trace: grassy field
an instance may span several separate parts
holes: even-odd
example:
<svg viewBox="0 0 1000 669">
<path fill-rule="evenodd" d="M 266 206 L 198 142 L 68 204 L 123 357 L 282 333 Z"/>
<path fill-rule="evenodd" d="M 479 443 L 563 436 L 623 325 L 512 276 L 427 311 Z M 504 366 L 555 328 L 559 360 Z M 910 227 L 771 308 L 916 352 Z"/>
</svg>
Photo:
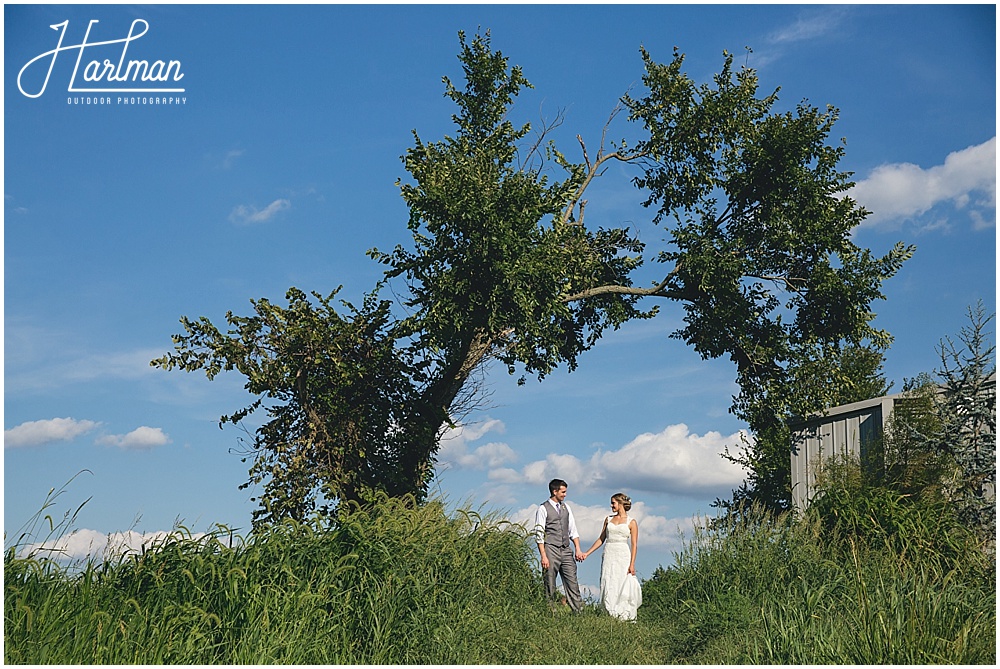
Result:
<svg viewBox="0 0 1000 669">
<path fill-rule="evenodd" d="M 420 506 L 385 498 L 371 510 L 353 509 L 331 525 L 284 524 L 242 539 L 221 530 L 215 536 L 196 539 L 182 531 L 152 551 L 70 569 L 40 556 L 19 556 L 16 545 L 6 550 L 4 565 L 5 662 L 11 664 L 81 663 L 92 664 L 671 664 L 682 663 L 995 664 L 996 654 L 995 558 L 930 509 L 907 519 L 895 513 L 893 526 L 867 520 L 846 533 L 819 517 L 803 522 L 752 515 L 751 521 L 696 534 L 670 569 L 661 569 L 644 584 L 644 603 L 636 623 L 621 623 L 591 607 L 579 616 L 546 604 L 534 551 L 521 528 L 465 510 L 449 514 L 439 502 Z"/>
</svg>

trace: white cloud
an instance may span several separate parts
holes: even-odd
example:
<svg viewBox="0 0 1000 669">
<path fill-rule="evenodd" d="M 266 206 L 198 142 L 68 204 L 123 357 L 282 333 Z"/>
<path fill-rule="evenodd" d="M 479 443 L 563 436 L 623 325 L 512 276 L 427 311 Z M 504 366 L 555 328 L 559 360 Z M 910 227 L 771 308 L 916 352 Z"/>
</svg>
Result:
<svg viewBox="0 0 1000 669">
<path fill-rule="evenodd" d="M 250 224 L 266 222 L 272 218 L 278 213 L 291 207 L 290 201 L 282 198 L 274 201 L 268 205 L 263 210 L 259 210 L 254 206 L 240 205 L 234 208 L 230 215 L 229 220 L 234 223 L 241 224 Z"/>
<path fill-rule="evenodd" d="M 690 433 L 686 424 L 676 424 L 668 427 L 658 434 L 646 433 L 639 435 L 618 451 L 599 454 L 598 468 L 605 487 L 628 488 L 652 491 L 668 490 L 679 493 L 696 495 L 710 491 L 727 494 L 744 480 L 745 471 L 741 468 L 720 456 L 727 446 L 733 451 L 740 449 L 746 434 L 741 431 L 726 437 L 713 430 L 702 436 Z"/>
<path fill-rule="evenodd" d="M 506 429 L 502 421 L 495 419 L 488 419 L 482 422 L 469 425 L 459 425 L 454 428 L 448 428 L 442 437 L 442 441 L 452 441 L 456 440 L 464 442 L 476 441 L 481 438 L 486 434 L 492 432 L 503 434 Z"/>
<path fill-rule="evenodd" d="M 205 537 L 211 536 L 204 533 L 182 534 L 175 532 L 157 531 L 146 533 L 141 533 L 130 530 L 125 532 L 116 532 L 108 534 L 88 529 L 80 529 L 53 540 L 27 545 L 20 550 L 20 555 L 37 554 L 48 555 L 55 558 L 66 560 L 85 559 L 89 557 L 102 558 L 131 553 L 139 553 L 154 547 L 170 537 L 181 536 L 186 539 L 200 540 Z"/>
<path fill-rule="evenodd" d="M 765 37 L 761 44 L 751 44 L 752 53 L 744 55 L 742 50 L 736 52 L 737 63 L 745 63 L 759 71 L 784 58 L 792 57 L 801 50 L 815 50 L 819 41 L 829 36 L 842 36 L 844 32 L 843 24 L 849 10 L 842 7 L 828 7 L 824 8 L 810 8 L 802 12 L 794 22 L 778 27 Z"/>
<path fill-rule="evenodd" d="M 872 213 L 860 227 L 897 227 L 904 221 L 924 214 L 937 205 L 950 202 L 957 209 L 967 210 L 976 230 L 995 226 L 996 186 L 996 136 L 986 142 L 949 154 L 943 164 L 924 169 L 911 163 L 886 164 L 875 168 L 867 178 L 859 182 L 847 194 Z M 941 227 L 940 218 L 927 223 L 924 227 Z"/>
<path fill-rule="evenodd" d="M 58 350 L 57 344 L 65 340 L 60 335 L 44 332 L 37 328 L 25 327 L 11 333 L 8 355 L 4 361 L 7 365 L 5 385 L 6 392 L 41 392 L 55 388 L 61 388 L 71 383 L 79 383 L 108 378 L 133 380 L 153 375 L 158 371 L 149 365 L 150 360 L 163 355 L 163 348 L 138 349 L 123 352 L 87 354 L 61 360 L 53 360 L 46 354 L 45 350 Z"/>
<path fill-rule="evenodd" d="M 464 469 L 475 469 L 480 470 L 497 467 L 517 460 L 517 454 L 504 442 L 489 442 L 470 451 L 470 442 L 476 442 L 489 432 L 503 433 L 505 428 L 501 420 L 491 419 L 484 422 L 470 426 L 463 425 L 447 430 L 442 437 L 437 459 L 440 465 Z"/>
<path fill-rule="evenodd" d="M 733 453 L 741 449 L 746 433 L 741 431 L 725 437 L 714 430 L 702 436 L 690 433 L 686 424 L 669 425 L 663 432 L 641 434 L 617 451 L 599 451 L 586 461 L 569 454 L 549 454 L 545 459 L 529 463 L 519 471 L 509 468 L 497 468 L 490 471 L 490 481 L 501 483 L 526 483 L 541 485 L 556 477 L 569 481 L 574 486 L 590 489 L 637 491 L 685 495 L 695 497 L 727 495 L 744 480 L 745 470 L 720 456 L 726 447 Z"/>
<path fill-rule="evenodd" d="M 163 355 L 163 348 L 151 348 L 122 352 L 88 355 L 63 366 L 66 381 L 88 381 L 94 379 L 103 378 L 136 379 L 145 376 L 156 374 L 157 370 L 150 366 L 149 361 Z"/>
<path fill-rule="evenodd" d="M 97 444 L 118 446 L 123 449 L 132 450 L 150 449 L 170 443 L 170 438 L 159 428 L 142 426 L 124 435 L 107 435 L 96 439 Z"/>
<path fill-rule="evenodd" d="M 232 167 L 236 160 L 244 155 L 245 151 L 241 149 L 236 149 L 228 151 L 223 160 L 221 166 L 223 170 L 228 170 Z"/>
<path fill-rule="evenodd" d="M 478 499 L 487 500 L 490 505 L 496 508 L 511 508 L 520 503 L 519 497 L 511 486 L 501 484 L 495 485 L 488 483 L 482 485 L 475 497 Z"/>
<path fill-rule="evenodd" d="M 994 202 L 992 215 L 988 218 L 982 211 L 972 210 L 969 211 L 969 215 L 973 222 L 973 230 L 980 230 L 995 227 L 996 223 L 995 216 L 995 204 Z M 989 215 L 992 212 L 984 212 Z"/>
<path fill-rule="evenodd" d="M 25 422 L 13 428 L 4 431 L 4 448 L 35 446 L 58 441 L 69 441 L 98 427 L 99 423 L 88 420 L 77 420 L 69 417 Z"/>
<path fill-rule="evenodd" d="M 803 15 L 793 23 L 778 29 L 768 37 L 768 42 L 776 44 L 814 40 L 825 35 L 832 33 L 840 27 L 844 14 L 844 10 L 837 8 L 832 8 L 813 11 Z"/>
</svg>

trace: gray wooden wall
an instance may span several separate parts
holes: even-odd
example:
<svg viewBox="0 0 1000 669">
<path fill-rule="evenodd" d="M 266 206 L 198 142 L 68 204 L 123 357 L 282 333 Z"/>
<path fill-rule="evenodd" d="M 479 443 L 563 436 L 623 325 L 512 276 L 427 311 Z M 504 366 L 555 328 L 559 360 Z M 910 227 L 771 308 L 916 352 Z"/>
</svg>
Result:
<svg viewBox="0 0 1000 669">
<path fill-rule="evenodd" d="M 834 456 L 863 458 L 868 455 L 868 447 L 879 439 L 891 414 L 897 394 L 836 407 L 828 410 L 825 414 L 790 423 L 792 446 L 791 463 L 792 505 L 799 512 L 805 511 L 815 492 L 816 473 L 824 460 Z"/>
</svg>

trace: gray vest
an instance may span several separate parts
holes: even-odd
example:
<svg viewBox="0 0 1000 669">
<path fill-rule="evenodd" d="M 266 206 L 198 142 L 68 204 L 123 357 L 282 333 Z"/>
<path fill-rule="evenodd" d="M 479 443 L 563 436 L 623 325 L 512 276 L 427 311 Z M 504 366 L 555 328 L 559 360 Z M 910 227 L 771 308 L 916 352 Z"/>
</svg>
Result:
<svg viewBox="0 0 1000 669">
<path fill-rule="evenodd" d="M 549 505 L 544 529 L 545 533 L 544 540 L 546 544 L 564 548 L 570 544 L 569 529 L 569 511 L 567 505 L 563 503 L 559 512 L 556 511 L 554 504 L 550 499 L 544 502 Z"/>
</svg>

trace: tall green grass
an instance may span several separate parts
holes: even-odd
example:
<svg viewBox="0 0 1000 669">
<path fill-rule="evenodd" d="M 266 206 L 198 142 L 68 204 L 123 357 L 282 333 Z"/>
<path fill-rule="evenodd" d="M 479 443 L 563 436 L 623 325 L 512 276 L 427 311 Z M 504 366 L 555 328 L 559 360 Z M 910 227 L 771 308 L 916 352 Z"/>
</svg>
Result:
<svg viewBox="0 0 1000 669">
<path fill-rule="evenodd" d="M 532 550 L 523 528 L 467 510 L 448 515 L 440 501 L 416 506 L 411 499 L 382 499 L 371 508 L 352 507 L 330 526 L 285 523 L 242 539 L 221 529 L 208 537 L 195 537 L 182 529 L 151 550 L 102 562 L 91 560 L 75 571 L 41 555 L 20 557 L 14 547 L 5 553 L 5 661 L 9 663 L 180 664 L 479 664 L 653 662 L 663 658 L 659 644 L 643 643 L 643 636 L 613 639 L 613 621 L 592 611 L 578 617 L 548 607 Z M 593 630 L 612 641 L 595 645 Z"/>
<path fill-rule="evenodd" d="M 676 662 L 766 664 L 995 664 L 996 649 L 995 557 L 980 550 L 971 534 L 959 538 L 962 529 L 942 521 L 945 511 L 929 507 L 887 509 L 871 502 L 886 502 L 878 498 L 851 506 L 860 516 L 847 519 L 844 507 L 837 506 L 842 517 L 830 527 L 819 509 L 800 522 L 787 515 L 775 518 L 761 512 L 750 512 L 749 520 L 697 531 L 678 558 L 677 567 L 659 571 L 643 585 L 646 616 L 675 619 L 669 636 Z"/>
<path fill-rule="evenodd" d="M 532 606 L 535 593 L 523 538 L 512 529 L 467 512 L 447 519 L 439 505 L 414 506 L 410 501 L 384 499 L 370 510 L 353 509 L 331 528 L 287 522 L 230 545 L 231 536 L 222 532 L 196 539 L 182 530 L 152 550 L 99 564 L 92 560 L 76 575 L 49 559 L 19 558 L 10 550 L 5 557 L 6 661 L 16 663 L 77 662 L 98 663 L 368 663 L 451 662 L 464 660 L 453 649 L 466 646 L 461 637 L 494 624 L 483 615 L 482 603 L 502 595 L 506 607 Z"/>
<path fill-rule="evenodd" d="M 180 529 L 163 542 L 140 553 L 68 566 L 43 554 L 22 555 L 23 543 L 4 551 L 5 662 L 12 664 L 728 664 L 863 664 L 996 663 L 995 555 L 983 551 L 940 509 L 882 497 L 848 502 L 831 497 L 803 520 L 751 512 L 741 521 L 696 531 L 669 569 L 659 569 L 644 585 L 644 603 L 634 624 L 617 621 L 591 605 L 580 616 L 546 603 L 534 550 L 523 528 L 467 510 L 448 512 L 442 503 L 382 498 L 370 508 L 351 507 L 330 524 L 285 523 L 241 537 L 221 528 L 205 537 Z"/>
</svg>

